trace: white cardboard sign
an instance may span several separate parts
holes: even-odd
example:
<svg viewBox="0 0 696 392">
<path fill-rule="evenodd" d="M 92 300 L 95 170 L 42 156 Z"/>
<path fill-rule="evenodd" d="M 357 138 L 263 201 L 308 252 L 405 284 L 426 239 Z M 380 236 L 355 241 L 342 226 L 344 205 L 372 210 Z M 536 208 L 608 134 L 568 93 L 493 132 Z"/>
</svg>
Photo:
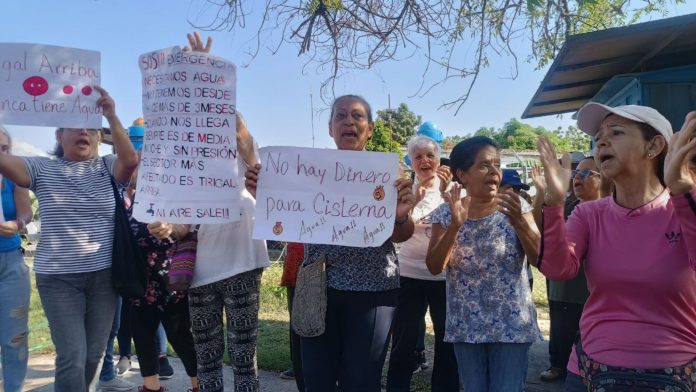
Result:
<svg viewBox="0 0 696 392">
<path fill-rule="evenodd" d="M 174 223 L 215 224 L 234 222 L 239 220 L 241 190 L 244 185 L 239 176 L 236 158 L 236 67 L 230 61 L 201 52 L 184 52 L 177 46 L 140 55 L 139 62 L 142 74 L 143 100 L 143 111 L 146 129 L 143 142 L 134 209 L 135 218 L 144 222 L 160 220 Z"/>
<path fill-rule="evenodd" d="M 17 43 L 0 43 L 0 123 L 9 124 L 77 128 L 102 128 L 101 110 L 96 104 L 100 94 L 92 87 L 101 83 L 100 52 L 72 48 L 44 45 Z"/>
<path fill-rule="evenodd" d="M 364 247 L 379 246 L 392 236 L 396 209 L 397 193 L 394 183 L 399 177 L 398 154 L 388 153 L 362 152 L 292 147 L 266 147 L 260 149 L 261 171 L 258 176 L 254 238 L 271 240 Z"/>
</svg>

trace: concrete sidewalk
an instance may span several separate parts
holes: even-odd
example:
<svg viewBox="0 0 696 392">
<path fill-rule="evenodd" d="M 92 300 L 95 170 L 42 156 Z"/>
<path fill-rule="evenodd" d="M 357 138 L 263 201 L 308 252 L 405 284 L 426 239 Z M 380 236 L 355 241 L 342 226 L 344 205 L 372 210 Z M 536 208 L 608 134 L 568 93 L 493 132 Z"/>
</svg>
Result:
<svg viewBox="0 0 696 392">
<path fill-rule="evenodd" d="M 548 348 L 547 341 L 533 345 L 530 353 L 526 392 L 562 392 L 562 382 L 546 383 L 539 380 L 538 376 L 548 365 Z M 26 391 L 52 392 L 54 376 L 54 355 L 31 355 L 29 362 L 29 371 L 25 387 Z M 281 380 L 277 372 L 259 371 L 261 391 L 266 392 L 297 392 L 294 380 Z M 185 392 L 190 386 L 190 380 L 186 375 L 182 363 L 176 358 L 170 358 L 170 362 L 175 371 L 173 378 L 162 381 L 163 386 L 170 392 Z M 137 386 L 142 384 L 142 379 L 137 367 L 137 361 L 133 360 L 133 369 L 125 373 L 124 378 Z M 223 371 L 226 386 L 228 390 L 232 390 L 232 381 L 233 377 L 231 368 L 225 367 Z M 432 365 L 432 357 L 428 360 Z"/>
</svg>

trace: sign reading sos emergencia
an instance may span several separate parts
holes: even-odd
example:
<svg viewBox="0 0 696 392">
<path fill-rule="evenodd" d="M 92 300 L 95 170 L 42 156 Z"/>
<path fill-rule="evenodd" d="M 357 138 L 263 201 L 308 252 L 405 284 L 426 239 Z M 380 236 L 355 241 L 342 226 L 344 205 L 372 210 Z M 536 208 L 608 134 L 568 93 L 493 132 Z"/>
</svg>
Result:
<svg viewBox="0 0 696 392">
<path fill-rule="evenodd" d="M 266 147 L 260 149 L 261 171 L 258 176 L 254 233 L 254 238 L 271 240 L 364 247 L 379 246 L 391 236 L 394 224 L 397 198 L 397 191 L 393 184 L 399 178 L 398 155 L 391 153 L 363 152 L 291 147 Z"/>
<path fill-rule="evenodd" d="M 101 95 L 92 87 L 101 83 L 100 62 L 100 53 L 95 51 L 45 45 L 18 43 L 0 43 L 0 124 L 30 125 L 73 128 L 100 128 L 102 123 L 101 109 L 95 104 Z"/>
<path fill-rule="evenodd" d="M 139 62 L 142 74 L 143 100 L 143 112 L 145 120 L 145 131 L 134 206 L 134 217 L 143 222 L 162 220 L 173 223 L 218 224 L 239 221 L 241 190 L 244 185 L 238 169 L 236 138 L 236 66 L 229 61 L 206 53 L 182 51 L 178 46 L 143 54 Z"/>
</svg>

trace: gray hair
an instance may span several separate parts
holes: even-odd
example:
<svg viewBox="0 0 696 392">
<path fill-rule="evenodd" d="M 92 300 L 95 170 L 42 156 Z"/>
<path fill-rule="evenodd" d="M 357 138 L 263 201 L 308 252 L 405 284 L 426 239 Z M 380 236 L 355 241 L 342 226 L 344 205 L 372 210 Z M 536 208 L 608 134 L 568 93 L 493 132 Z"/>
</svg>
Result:
<svg viewBox="0 0 696 392">
<path fill-rule="evenodd" d="M 0 134 L 1 134 L 7 137 L 9 147 L 11 153 L 12 150 L 12 138 L 11 136 L 4 126 L 0 124 Z"/>
<path fill-rule="evenodd" d="M 420 135 L 413 135 L 407 143 L 407 152 L 412 162 L 414 159 L 413 155 L 416 148 L 432 148 L 436 156 L 436 157 L 440 158 L 441 150 L 440 145 L 434 140 L 429 137 Z"/>
</svg>

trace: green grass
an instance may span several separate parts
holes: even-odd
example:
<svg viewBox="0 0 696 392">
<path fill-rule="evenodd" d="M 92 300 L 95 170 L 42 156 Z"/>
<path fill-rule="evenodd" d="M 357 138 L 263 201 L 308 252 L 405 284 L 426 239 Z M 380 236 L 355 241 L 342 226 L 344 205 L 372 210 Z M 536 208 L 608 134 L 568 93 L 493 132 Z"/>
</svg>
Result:
<svg viewBox="0 0 696 392">
<path fill-rule="evenodd" d="M 287 296 L 285 288 L 279 286 L 282 273 L 282 264 L 275 263 L 264 271 L 260 296 L 260 302 L 258 340 L 258 366 L 262 369 L 276 371 L 283 371 L 291 365 L 289 346 L 289 317 L 287 309 Z M 29 319 L 31 333 L 29 337 L 30 351 L 34 353 L 52 353 L 54 349 L 48 327 L 36 288 L 34 278 L 32 273 L 32 294 Z M 537 308 L 540 320 L 548 318 L 548 306 L 545 279 L 534 267 L 534 288 L 532 296 Z M 419 392 L 430 392 L 430 383 L 431 371 L 426 371 L 414 375 L 412 383 L 412 390 Z M 428 318 L 428 333 L 426 337 L 426 346 L 432 349 L 433 345 L 433 331 Z M 174 354 L 170 346 L 170 354 Z"/>
<path fill-rule="evenodd" d="M 289 327 L 289 318 L 287 310 L 287 296 L 285 288 L 279 286 L 282 270 L 282 264 L 275 264 L 265 270 L 262 280 L 262 286 L 260 296 L 261 305 L 259 315 L 258 348 L 258 366 L 263 369 L 281 371 L 290 366 L 289 339 L 288 335 Z M 51 340 L 50 331 L 43 310 L 36 286 L 34 274 L 32 272 L 32 289 L 29 314 L 29 325 L 30 329 L 29 342 L 30 352 L 37 354 L 53 353 L 55 350 Z M 169 353 L 175 355 L 170 346 Z M 31 264 L 31 259 L 26 260 Z"/>
</svg>

